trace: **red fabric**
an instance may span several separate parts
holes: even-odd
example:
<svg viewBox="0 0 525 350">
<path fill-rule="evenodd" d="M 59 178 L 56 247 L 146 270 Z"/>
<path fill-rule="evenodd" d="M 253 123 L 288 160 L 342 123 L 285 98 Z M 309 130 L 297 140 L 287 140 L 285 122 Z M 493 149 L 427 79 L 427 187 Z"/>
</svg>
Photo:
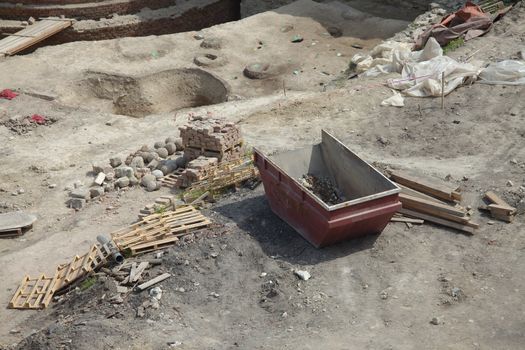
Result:
<svg viewBox="0 0 525 350">
<path fill-rule="evenodd" d="M 2 98 L 6 99 L 11 100 L 16 97 L 18 96 L 18 94 L 9 89 L 5 89 L 1 91 L 0 92 L 0 98 Z"/>
<path fill-rule="evenodd" d="M 469 1 L 467 1 L 465 5 L 456 12 L 448 15 L 443 18 L 441 22 L 432 26 L 419 37 L 416 41 L 416 48 L 423 48 L 429 37 L 434 37 L 442 47 L 452 40 L 462 36 L 467 40 L 484 34 L 492 28 L 493 21 L 480 7 Z"/>
<path fill-rule="evenodd" d="M 40 115 L 36 114 L 34 114 L 31 118 L 31 122 L 33 122 L 39 124 L 45 124 L 46 120 L 46 118 Z"/>
</svg>

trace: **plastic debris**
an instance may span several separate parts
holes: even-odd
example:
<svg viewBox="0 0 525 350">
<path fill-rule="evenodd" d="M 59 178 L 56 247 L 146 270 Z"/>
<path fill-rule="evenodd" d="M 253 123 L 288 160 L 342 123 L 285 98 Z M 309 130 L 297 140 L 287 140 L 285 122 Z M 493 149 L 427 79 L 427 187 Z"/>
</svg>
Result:
<svg viewBox="0 0 525 350">
<path fill-rule="evenodd" d="M 11 100 L 18 96 L 18 93 L 15 92 L 9 89 L 5 89 L 1 91 L 0 92 L 0 98 Z"/>
</svg>

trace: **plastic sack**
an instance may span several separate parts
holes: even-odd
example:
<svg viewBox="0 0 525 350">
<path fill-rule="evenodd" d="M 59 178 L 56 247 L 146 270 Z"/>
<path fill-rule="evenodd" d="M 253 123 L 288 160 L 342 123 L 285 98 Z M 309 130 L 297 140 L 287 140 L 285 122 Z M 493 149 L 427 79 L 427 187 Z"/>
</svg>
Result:
<svg viewBox="0 0 525 350">
<path fill-rule="evenodd" d="M 466 63 L 460 63 L 453 59 L 447 56 L 439 56 L 427 61 L 407 64 L 404 66 L 401 79 L 392 79 L 387 82 L 388 86 L 397 90 L 402 90 L 405 95 L 416 97 L 439 96 L 443 93 L 441 85 L 442 73 L 445 73 L 445 83 L 444 94 L 448 94 L 459 86 L 476 80 L 479 69 L 478 65 Z"/>
<path fill-rule="evenodd" d="M 481 83 L 490 84 L 515 85 L 525 85 L 525 62 L 518 61 L 512 60 L 507 60 L 499 62 L 490 64 L 487 68 L 483 69 L 480 74 Z"/>
</svg>

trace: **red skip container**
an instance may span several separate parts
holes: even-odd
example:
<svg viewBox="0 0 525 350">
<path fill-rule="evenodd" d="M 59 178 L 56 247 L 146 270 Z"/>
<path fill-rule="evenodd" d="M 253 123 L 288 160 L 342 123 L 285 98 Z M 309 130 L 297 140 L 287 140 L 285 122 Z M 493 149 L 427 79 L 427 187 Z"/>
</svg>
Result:
<svg viewBox="0 0 525 350">
<path fill-rule="evenodd" d="M 272 211 L 296 230 L 315 247 L 322 247 L 345 240 L 369 234 L 382 232 L 395 212 L 401 207 L 398 197 L 400 189 L 381 173 L 359 157 L 333 136 L 323 130 L 321 143 L 308 147 L 265 157 L 260 150 L 254 149 L 254 160 L 259 170 L 267 197 Z M 305 174 L 312 174 L 319 177 L 328 177 L 349 201 L 334 205 L 328 205 L 297 181 Z"/>
</svg>

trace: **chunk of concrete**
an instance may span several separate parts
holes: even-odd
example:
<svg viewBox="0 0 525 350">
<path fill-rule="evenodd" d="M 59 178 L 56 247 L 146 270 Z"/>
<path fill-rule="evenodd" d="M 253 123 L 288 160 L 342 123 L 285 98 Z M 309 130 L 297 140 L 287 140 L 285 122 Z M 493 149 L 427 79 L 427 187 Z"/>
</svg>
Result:
<svg viewBox="0 0 525 350">
<path fill-rule="evenodd" d="M 71 191 L 70 196 L 70 197 L 74 198 L 78 198 L 88 200 L 90 199 L 90 194 L 89 190 L 82 188 L 78 188 Z"/>
<path fill-rule="evenodd" d="M 128 177 L 134 176 L 134 171 L 132 167 L 126 166 L 121 166 L 116 168 L 115 169 L 115 175 L 117 178 Z"/>
<path fill-rule="evenodd" d="M 126 177 L 121 177 L 119 178 L 118 178 L 115 184 L 117 187 L 122 188 L 129 186 L 130 182 L 130 178 Z"/>
<path fill-rule="evenodd" d="M 101 186 L 97 186 L 99 187 L 92 187 L 89 189 L 91 198 L 95 198 L 100 196 L 104 194 L 105 192 L 104 188 Z"/>
<path fill-rule="evenodd" d="M 102 172 L 100 172 L 96 177 L 94 182 L 96 183 L 94 184 L 100 185 L 98 186 L 102 185 L 106 177 L 106 174 Z"/>
<path fill-rule="evenodd" d="M 86 200 L 81 198 L 70 198 L 68 202 L 68 207 L 71 208 L 78 210 L 83 208 L 86 204 Z"/>
</svg>

